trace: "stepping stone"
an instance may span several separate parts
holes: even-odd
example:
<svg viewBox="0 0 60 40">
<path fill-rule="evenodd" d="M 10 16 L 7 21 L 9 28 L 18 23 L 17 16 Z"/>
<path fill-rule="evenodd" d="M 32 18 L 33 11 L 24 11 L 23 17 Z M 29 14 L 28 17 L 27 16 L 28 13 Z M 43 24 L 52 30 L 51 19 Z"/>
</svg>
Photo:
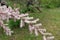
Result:
<svg viewBox="0 0 60 40">
<path fill-rule="evenodd" d="M 33 19 L 33 17 L 22 17 L 20 24 L 20 28 L 22 28 L 25 24 L 24 20 L 25 21 L 26 20 Z"/>
<path fill-rule="evenodd" d="M 43 33 L 43 35 L 53 35 L 50 33 Z"/>
<path fill-rule="evenodd" d="M 11 36 L 13 34 L 11 33 L 15 33 L 13 31 L 9 31 L 8 35 Z"/>
<path fill-rule="evenodd" d="M 38 36 L 38 31 L 35 27 L 34 32 L 35 30 L 35 35 Z"/>
<path fill-rule="evenodd" d="M 47 37 L 47 40 L 53 40 L 54 38 L 54 36 L 49 36 L 51 37 Z"/>
<path fill-rule="evenodd" d="M 30 15 L 28 14 L 20 14 L 19 16 L 20 18 L 23 17 Z"/>
<path fill-rule="evenodd" d="M 21 19 L 29 20 L 33 19 L 33 17 L 24 17 Z"/>
<path fill-rule="evenodd" d="M 45 35 L 44 37 L 43 35 L 43 40 L 47 40 Z"/>
<path fill-rule="evenodd" d="M 36 19 L 32 21 L 26 20 L 24 21 L 29 24 L 29 23 L 33 23 L 32 24 L 37 22 L 38 21 L 40 20 L 38 19 Z"/>
<path fill-rule="evenodd" d="M 36 20 L 30 22 L 33 23 L 37 23 L 35 22 L 39 21 L 38 17 Z"/>
<path fill-rule="evenodd" d="M 40 31 L 46 32 L 46 29 L 37 29 Z"/>
<path fill-rule="evenodd" d="M 43 25 L 40 23 L 38 24 L 34 24 L 33 26 L 38 29 L 41 29 L 39 28 Z"/>
<path fill-rule="evenodd" d="M 33 26 L 29 24 L 29 29 L 31 35 L 33 33 L 34 27 Z"/>
<path fill-rule="evenodd" d="M 12 31 L 10 31 L 12 30 L 8 28 L 10 27 L 5 27 L 4 30 L 6 33 L 6 35 L 12 36 L 10 35 L 14 32 Z"/>
<path fill-rule="evenodd" d="M 22 19 L 22 17 L 25 17 L 29 15 L 30 14 L 21 14 L 15 17 L 18 19 Z"/>
<path fill-rule="evenodd" d="M 42 26 L 42 24 L 40 23 L 38 24 L 32 25 L 37 27 L 39 26 Z"/>
<path fill-rule="evenodd" d="M 34 18 L 32 17 L 27 16 L 30 15 L 28 13 L 24 14 L 18 14 L 21 13 L 17 10 L 19 9 L 15 9 L 15 11 L 10 7 L 9 6 L 10 12 L 8 9 L 7 11 L 6 5 L 4 6 L 0 6 L 0 27 L 1 25 L 6 33 L 6 35 L 7 35 L 11 36 L 13 32 L 14 31 L 10 31 L 12 30 L 8 27 L 6 26 L 9 24 L 4 24 L 3 21 L 1 21 L 7 19 L 5 20 L 9 21 L 9 18 L 14 18 L 15 20 L 18 19 L 18 20 L 21 19 L 21 23 L 20 26 L 21 28 L 26 25 L 25 24 L 25 23 L 29 24 L 29 30 L 31 34 L 33 31 L 34 30 L 36 36 L 38 36 L 38 30 L 43 36 L 43 40 L 50 40 L 54 39 L 54 35 L 53 37 L 51 33 L 46 33 L 46 29 L 39 29 L 42 27 L 39 27 L 43 25 L 41 23 L 37 24 L 34 23 L 36 23 L 40 20 L 38 18 L 34 20 L 31 20 Z M 48 36 L 50 37 L 45 37 Z M 12 15 L 12 16 L 11 17 L 11 15 Z M 6 18 L 6 16 L 7 16 L 7 17 Z M 1 19 L 2 19 L 2 20 L 1 20 Z"/>
<path fill-rule="evenodd" d="M 50 33 L 44 33 L 43 31 L 38 31 L 43 35 L 47 35 L 45 36 L 49 35 L 53 35 Z"/>
<path fill-rule="evenodd" d="M 20 25 L 20 29 L 21 28 L 25 25 L 24 20 L 21 19 Z"/>
</svg>

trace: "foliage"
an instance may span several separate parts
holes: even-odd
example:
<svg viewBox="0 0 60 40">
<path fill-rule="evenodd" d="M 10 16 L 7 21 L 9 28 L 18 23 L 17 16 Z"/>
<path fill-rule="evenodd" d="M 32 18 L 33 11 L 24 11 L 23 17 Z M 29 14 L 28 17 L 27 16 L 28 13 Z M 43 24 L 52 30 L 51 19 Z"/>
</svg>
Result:
<svg viewBox="0 0 60 40">
<path fill-rule="evenodd" d="M 10 25 L 8 25 L 11 29 L 18 28 L 19 27 L 20 21 L 21 20 L 17 20 L 15 23 L 15 21 L 11 19 L 8 24 Z"/>
<path fill-rule="evenodd" d="M 41 4 L 43 7 L 50 8 L 60 7 L 60 0 L 41 0 Z"/>
<path fill-rule="evenodd" d="M 60 7 L 60 0 L 41 0 L 39 1 L 41 6 L 45 8 L 51 8 Z M 26 5 L 27 1 L 28 0 L 8 0 L 16 3 L 18 3 L 23 6 L 24 5 Z"/>
</svg>

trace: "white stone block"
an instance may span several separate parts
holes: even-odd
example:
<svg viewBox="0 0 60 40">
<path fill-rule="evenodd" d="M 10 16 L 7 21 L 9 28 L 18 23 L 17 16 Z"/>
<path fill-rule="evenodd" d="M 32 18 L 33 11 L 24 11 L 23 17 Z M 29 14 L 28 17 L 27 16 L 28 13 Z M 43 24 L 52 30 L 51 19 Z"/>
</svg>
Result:
<svg viewBox="0 0 60 40">
<path fill-rule="evenodd" d="M 47 37 L 47 40 L 53 40 L 54 38 L 54 36 L 49 36 L 51 37 Z"/>
<path fill-rule="evenodd" d="M 12 35 L 13 31 L 9 31 L 8 35 L 9 34 L 10 37 Z"/>
<path fill-rule="evenodd" d="M 43 40 L 47 40 L 45 35 L 44 37 L 43 35 Z"/>
<path fill-rule="evenodd" d="M 30 15 L 28 14 L 20 14 L 19 17 L 24 17 Z"/>
<path fill-rule="evenodd" d="M 21 29 L 25 24 L 23 20 L 21 18 L 20 27 Z"/>
<path fill-rule="evenodd" d="M 42 31 L 38 31 L 43 35 L 50 35 L 51 36 L 53 34 L 49 33 L 45 33 Z"/>
<path fill-rule="evenodd" d="M 35 32 L 35 35 L 38 36 L 38 31 L 35 27 L 35 31 L 34 29 Z"/>
<path fill-rule="evenodd" d="M 38 19 L 31 21 L 31 23 L 35 23 L 40 20 Z"/>
<path fill-rule="evenodd" d="M 33 17 L 23 17 L 22 19 L 28 20 L 33 19 Z"/>
<path fill-rule="evenodd" d="M 42 24 L 40 23 L 38 24 L 32 25 L 37 27 L 39 26 L 42 26 Z"/>
<path fill-rule="evenodd" d="M 38 29 L 39 31 L 46 32 L 46 29 Z"/>
<path fill-rule="evenodd" d="M 31 35 L 33 33 L 34 27 L 33 30 L 31 25 L 29 25 L 29 30 Z"/>
<path fill-rule="evenodd" d="M 31 24 L 31 21 L 25 20 L 24 22 L 29 24 L 30 22 Z"/>
<path fill-rule="evenodd" d="M 50 33 L 43 33 L 43 35 L 53 35 Z"/>
<path fill-rule="evenodd" d="M 35 22 L 39 21 L 39 19 L 37 19 L 32 21 L 26 20 L 24 21 L 27 23 L 37 23 Z"/>
<path fill-rule="evenodd" d="M 42 35 L 53 35 L 50 33 L 42 33 Z"/>
</svg>

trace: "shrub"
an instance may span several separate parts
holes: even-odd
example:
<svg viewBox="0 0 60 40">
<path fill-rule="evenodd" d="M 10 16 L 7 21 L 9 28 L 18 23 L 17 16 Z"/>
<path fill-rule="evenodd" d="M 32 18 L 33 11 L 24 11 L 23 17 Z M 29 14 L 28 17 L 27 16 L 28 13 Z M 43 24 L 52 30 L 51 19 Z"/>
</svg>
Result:
<svg viewBox="0 0 60 40">
<path fill-rule="evenodd" d="M 8 24 L 9 24 L 9 26 L 12 30 L 14 28 L 18 28 L 20 23 L 20 20 L 17 20 L 15 23 L 14 20 L 11 19 Z"/>
</svg>

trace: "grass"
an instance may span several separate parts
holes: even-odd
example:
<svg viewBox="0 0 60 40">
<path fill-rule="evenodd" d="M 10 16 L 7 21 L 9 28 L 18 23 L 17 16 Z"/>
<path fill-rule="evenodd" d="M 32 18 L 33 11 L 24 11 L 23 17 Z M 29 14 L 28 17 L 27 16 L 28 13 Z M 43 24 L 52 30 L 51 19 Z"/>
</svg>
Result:
<svg viewBox="0 0 60 40">
<path fill-rule="evenodd" d="M 54 9 L 45 9 L 41 12 L 43 13 L 30 13 L 30 16 L 33 16 L 35 18 L 39 18 L 41 23 L 43 24 L 42 28 L 43 27 L 47 29 L 48 30 L 46 31 L 51 33 L 55 36 L 55 40 L 60 40 L 60 8 L 56 8 Z M 18 28 L 14 29 L 14 34 L 10 37 L 11 36 L 6 36 L 2 29 L 0 27 L 0 40 L 42 40 L 42 35 L 40 33 L 38 37 L 37 38 L 34 34 L 30 35 L 29 32 L 27 24 L 24 28 Z"/>
</svg>

